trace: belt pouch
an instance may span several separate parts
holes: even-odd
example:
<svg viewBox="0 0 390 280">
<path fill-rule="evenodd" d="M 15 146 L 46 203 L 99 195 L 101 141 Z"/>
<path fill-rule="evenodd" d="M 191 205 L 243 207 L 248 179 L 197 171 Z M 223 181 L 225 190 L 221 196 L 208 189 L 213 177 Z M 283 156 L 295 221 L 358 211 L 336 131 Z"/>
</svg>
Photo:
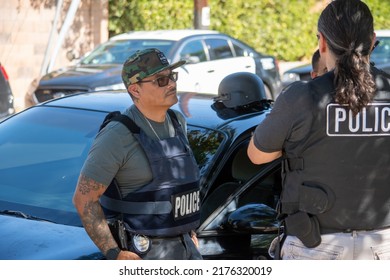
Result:
<svg viewBox="0 0 390 280">
<path fill-rule="evenodd" d="M 287 234 L 295 236 L 300 239 L 305 246 L 309 248 L 313 248 L 317 246 L 321 243 L 321 237 L 319 224 L 317 218 L 314 216 L 310 217 L 307 213 L 303 212 L 298 212 L 289 216 L 285 218 Z"/>
</svg>

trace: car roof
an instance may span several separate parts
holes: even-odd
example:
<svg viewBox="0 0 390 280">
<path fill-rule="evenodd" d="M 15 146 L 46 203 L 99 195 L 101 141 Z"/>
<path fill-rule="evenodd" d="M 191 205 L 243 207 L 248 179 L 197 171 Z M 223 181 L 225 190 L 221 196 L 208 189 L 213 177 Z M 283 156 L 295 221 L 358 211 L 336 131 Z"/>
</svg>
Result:
<svg viewBox="0 0 390 280">
<path fill-rule="evenodd" d="M 377 37 L 390 37 L 390 29 L 386 30 L 376 30 L 375 32 Z"/>
<path fill-rule="evenodd" d="M 186 37 L 197 35 L 213 34 L 211 35 L 220 34 L 219 32 L 210 30 L 204 30 L 182 29 L 178 29 L 176 30 L 166 30 L 144 31 L 132 31 L 114 36 L 109 40 L 117 40 L 140 39 L 158 39 L 178 41 Z"/>
<path fill-rule="evenodd" d="M 171 108 L 174 109 L 182 113 L 185 117 L 188 124 L 216 129 L 226 125 L 238 119 L 247 118 L 248 114 L 233 113 L 230 111 L 222 111 L 213 107 L 215 95 L 184 92 L 178 92 L 179 102 Z M 48 106 L 68 108 L 74 108 L 86 110 L 106 112 L 117 111 L 124 111 L 134 103 L 126 91 L 119 90 L 117 91 L 103 91 L 75 94 L 56 99 L 53 99 L 36 106 Z M 262 109 L 251 114 L 257 115 L 263 113 Z M 251 122 L 247 122 L 249 127 L 243 127 L 239 129 L 247 129 L 252 125 Z"/>
<path fill-rule="evenodd" d="M 284 72 L 284 73 L 288 73 L 292 72 L 297 73 L 303 73 L 310 72 L 312 69 L 312 65 L 310 64 L 306 64 L 302 65 L 299 66 L 295 67 L 294 67 Z"/>
</svg>

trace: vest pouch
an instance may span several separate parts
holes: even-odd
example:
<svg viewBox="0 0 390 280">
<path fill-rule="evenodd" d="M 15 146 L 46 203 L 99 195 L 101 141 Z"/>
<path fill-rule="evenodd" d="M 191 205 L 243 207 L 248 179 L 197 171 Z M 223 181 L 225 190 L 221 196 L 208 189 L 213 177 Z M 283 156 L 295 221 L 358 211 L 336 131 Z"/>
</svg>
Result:
<svg viewBox="0 0 390 280">
<path fill-rule="evenodd" d="M 304 245 L 309 248 L 313 248 L 317 246 L 321 243 L 321 237 L 319 224 L 317 218 L 314 216 L 310 216 L 306 213 L 302 212 L 298 212 L 285 218 L 286 231 L 288 235 L 297 236 L 295 237 L 299 238 Z"/>
<path fill-rule="evenodd" d="M 300 211 L 316 215 L 323 213 L 330 209 L 333 204 L 334 200 L 334 196 L 330 189 L 325 187 L 326 186 L 321 186 L 317 183 L 313 182 L 304 182 L 299 188 L 299 209 Z"/>
</svg>

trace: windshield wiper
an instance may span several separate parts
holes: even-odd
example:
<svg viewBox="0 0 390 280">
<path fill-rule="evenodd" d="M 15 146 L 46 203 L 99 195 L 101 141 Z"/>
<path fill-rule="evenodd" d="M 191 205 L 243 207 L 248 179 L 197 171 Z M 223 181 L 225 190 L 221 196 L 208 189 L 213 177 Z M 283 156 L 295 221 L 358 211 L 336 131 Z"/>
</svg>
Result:
<svg viewBox="0 0 390 280">
<path fill-rule="evenodd" d="M 43 221 L 54 223 L 55 222 L 45 219 L 41 218 L 27 214 L 24 213 L 24 212 L 13 210 L 2 210 L 4 211 L 0 211 L 0 214 L 8 215 L 13 216 L 20 217 L 26 219 L 32 220 Z"/>
</svg>

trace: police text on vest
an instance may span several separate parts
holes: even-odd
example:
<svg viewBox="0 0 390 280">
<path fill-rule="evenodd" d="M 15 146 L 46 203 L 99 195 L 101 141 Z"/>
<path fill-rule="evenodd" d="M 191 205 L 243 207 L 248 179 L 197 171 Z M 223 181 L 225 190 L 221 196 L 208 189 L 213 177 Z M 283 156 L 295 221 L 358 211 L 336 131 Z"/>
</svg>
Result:
<svg viewBox="0 0 390 280">
<path fill-rule="evenodd" d="M 330 136 L 390 136 L 390 103 L 371 103 L 360 111 L 357 115 L 353 115 L 352 111 L 346 105 L 332 104 L 328 104 L 327 109 L 327 135 Z"/>
<path fill-rule="evenodd" d="M 199 212 L 200 208 L 200 193 L 198 189 L 197 191 L 193 191 L 184 193 L 177 194 L 173 197 L 174 205 L 174 220 L 178 219 L 185 218 Z"/>
</svg>

